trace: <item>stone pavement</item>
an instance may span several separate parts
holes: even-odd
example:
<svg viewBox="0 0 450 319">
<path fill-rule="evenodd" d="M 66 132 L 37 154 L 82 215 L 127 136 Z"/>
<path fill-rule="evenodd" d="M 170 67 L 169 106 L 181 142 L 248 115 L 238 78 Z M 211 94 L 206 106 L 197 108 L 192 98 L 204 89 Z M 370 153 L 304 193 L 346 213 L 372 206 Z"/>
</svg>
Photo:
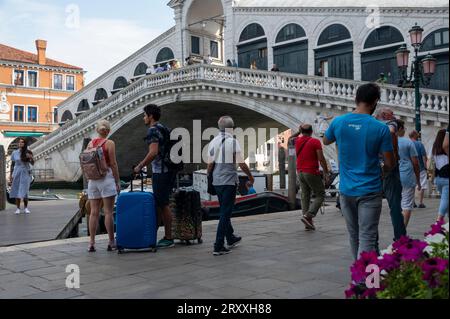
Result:
<svg viewBox="0 0 450 319">
<path fill-rule="evenodd" d="M 178 245 L 174 248 L 161 250 L 156 253 L 132 253 L 121 255 L 106 252 L 106 237 L 102 237 L 97 246 L 98 252 L 94 254 L 87 254 L 88 239 L 82 238 L 0 248 L 0 298 L 89 298 L 207 299 L 286 298 L 290 299 L 311 298 L 342 298 L 349 281 L 349 266 L 351 262 L 347 234 L 343 218 L 334 206 L 329 206 L 324 214 L 317 217 L 318 230 L 314 232 L 305 232 L 299 218 L 299 211 L 239 218 L 233 220 L 237 232 L 244 237 L 242 245 L 234 249 L 230 255 L 215 257 L 211 255 L 217 221 L 204 222 L 205 244 L 190 246 Z M 413 237 L 422 238 L 424 233 L 434 221 L 438 200 L 428 199 L 429 208 L 415 211 L 409 230 Z M 65 289 L 66 269 L 68 264 L 76 264 L 80 267 L 81 279 L 81 289 Z M 385 205 L 380 229 L 381 247 L 385 248 L 391 243 L 392 229 L 388 212 Z"/>
<path fill-rule="evenodd" d="M 55 201 L 35 201 L 28 203 L 32 214 L 28 215 L 23 214 L 17 215 L 14 214 L 16 208 L 12 205 L 8 205 L 6 210 L 0 212 L 0 247 L 4 246 L 8 246 L 26 243 L 38 242 L 56 239 L 59 234 L 74 216 L 79 209 L 78 200 L 57 200 Z"/>
</svg>

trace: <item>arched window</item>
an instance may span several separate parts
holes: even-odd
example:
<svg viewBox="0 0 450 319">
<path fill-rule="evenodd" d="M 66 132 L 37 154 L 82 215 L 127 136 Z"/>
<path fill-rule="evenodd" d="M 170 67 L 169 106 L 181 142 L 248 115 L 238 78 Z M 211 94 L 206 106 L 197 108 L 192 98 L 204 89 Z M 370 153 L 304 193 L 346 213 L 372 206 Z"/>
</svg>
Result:
<svg viewBox="0 0 450 319">
<path fill-rule="evenodd" d="M 249 25 L 242 31 L 242 32 L 240 36 L 239 42 L 242 42 L 256 38 L 264 36 L 265 34 L 264 30 L 261 25 L 257 24 L 258 23 L 254 23 Z"/>
<path fill-rule="evenodd" d="M 447 28 L 443 28 L 433 32 L 424 39 L 420 51 L 422 52 L 435 50 L 449 47 L 449 29 Z"/>
<path fill-rule="evenodd" d="M 134 72 L 134 76 L 136 77 L 138 76 L 145 75 L 147 71 L 148 67 L 147 64 L 142 62 L 136 68 Z"/>
<path fill-rule="evenodd" d="M 328 26 L 321 34 L 318 41 L 318 46 L 326 44 L 340 41 L 348 39 L 352 39 L 350 33 L 346 27 L 340 24 L 335 24 Z"/>
<path fill-rule="evenodd" d="M 431 78 L 431 82 L 429 88 L 440 90 L 448 91 L 449 89 L 449 28 L 443 28 L 438 30 L 437 30 L 425 37 L 421 49 L 421 56 L 430 52 L 437 61 L 436 70 L 435 74 Z M 441 51 L 432 52 L 436 50 L 440 50 Z"/>
<path fill-rule="evenodd" d="M 174 55 L 172 50 L 170 48 L 164 47 L 166 48 L 161 49 L 158 54 L 156 59 L 156 63 L 165 62 L 170 61 L 174 59 Z"/>
<path fill-rule="evenodd" d="M 399 30 L 391 26 L 383 26 L 378 28 L 371 32 L 364 45 L 364 49 L 365 49 L 396 43 L 403 42 L 404 38 Z"/>
<path fill-rule="evenodd" d="M 73 116 L 72 113 L 68 110 L 66 110 L 63 114 L 61 120 L 62 124 L 63 123 L 73 120 Z"/>
<path fill-rule="evenodd" d="M 102 101 L 108 98 L 108 95 L 106 90 L 102 88 L 100 88 L 96 90 L 95 99 L 94 97 L 95 102 Z"/>
<path fill-rule="evenodd" d="M 326 44 L 331 44 L 327 46 L 315 49 L 315 74 L 320 76 L 337 78 L 354 79 L 353 53 L 353 44 L 350 40 L 351 36 L 350 33 L 345 26 L 338 24 L 334 24 L 327 27 L 320 36 L 318 42 L 318 46 L 322 46 Z M 349 41 L 343 41 L 348 39 Z"/>
<path fill-rule="evenodd" d="M 404 42 L 404 38 L 399 30 L 391 26 L 382 26 L 372 31 L 368 37 L 364 44 L 364 52 L 361 53 L 361 77 L 363 81 L 368 81 L 372 82 L 377 81 L 384 83 L 393 84 L 398 83 L 399 76 L 395 53 L 398 48 L 400 43 Z"/>
<path fill-rule="evenodd" d="M 278 43 L 295 39 L 304 37 L 307 35 L 306 34 L 304 30 L 300 25 L 296 24 L 288 24 L 279 32 L 276 39 L 276 43 Z"/>
<path fill-rule="evenodd" d="M 115 81 L 113 87 L 113 91 L 119 90 L 125 88 L 127 85 L 128 87 L 128 82 L 124 77 L 120 76 Z"/>
<path fill-rule="evenodd" d="M 81 100 L 79 104 L 77 109 L 77 113 L 79 113 L 87 111 L 90 109 L 89 103 L 87 99 L 82 99 L 84 100 Z"/>
</svg>

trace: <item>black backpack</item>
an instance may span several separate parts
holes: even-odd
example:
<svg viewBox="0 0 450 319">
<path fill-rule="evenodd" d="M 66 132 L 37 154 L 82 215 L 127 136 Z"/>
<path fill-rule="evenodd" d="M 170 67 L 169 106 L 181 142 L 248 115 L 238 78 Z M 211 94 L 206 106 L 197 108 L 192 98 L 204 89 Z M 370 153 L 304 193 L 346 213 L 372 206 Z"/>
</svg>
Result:
<svg viewBox="0 0 450 319">
<path fill-rule="evenodd" d="M 176 163 L 173 162 L 170 155 L 173 147 L 182 140 L 180 136 L 177 140 L 172 140 L 170 137 L 172 131 L 166 127 L 162 125 L 156 125 L 156 128 L 160 131 L 163 136 L 164 140 L 164 144 L 160 152 L 162 159 L 163 164 L 172 172 L 176 173 L 184 169 L 184 162 Z M 182 156 L 182 148 L 178 152 L 178 156 Z"/>
</svg>

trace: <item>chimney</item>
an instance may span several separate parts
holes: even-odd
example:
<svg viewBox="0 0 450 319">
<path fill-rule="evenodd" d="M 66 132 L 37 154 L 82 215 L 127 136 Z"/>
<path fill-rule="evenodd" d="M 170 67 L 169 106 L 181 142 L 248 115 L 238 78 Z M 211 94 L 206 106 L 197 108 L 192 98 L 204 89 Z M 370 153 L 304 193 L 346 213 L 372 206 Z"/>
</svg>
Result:
<svg viewBox="0 0 450 319">
<path fill-rule="evenodd" d="M 36 44 L 38 60 L 38 64 L 43 65 L 47 64 L 46 63 L 46 55 L 47 41 L 43 40 L 36 40 Z"/>
</svg>

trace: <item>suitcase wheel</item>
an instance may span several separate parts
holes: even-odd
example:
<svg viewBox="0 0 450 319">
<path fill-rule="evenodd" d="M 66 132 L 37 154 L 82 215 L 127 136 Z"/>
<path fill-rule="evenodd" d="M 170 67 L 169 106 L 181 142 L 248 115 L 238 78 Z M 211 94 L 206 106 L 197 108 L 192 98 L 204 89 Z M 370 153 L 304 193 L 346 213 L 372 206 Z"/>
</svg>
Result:
<svg viewBox="0 0 450 319">
<path fill-rule="evenodd" d="M 118 254 L 123 254 L 124 252 L 124 251 L 123 247 L 118 246 L 117 249 Z"/>
<path fill-rule="evenodd" d="M 155 247 L 151 247 L 151 251 L 152 253 L 156 253 L 157 252 L 157 248 Z"/>
<path fill-rule="evenodd" d="M 193 245 L 192 244 L 190 240 L 186 240 L 185 243 L 187 246 Z"/>
<path fill-rule="evenodd" d="M 200 238 L 196 241 L 198 241 L 198 244 L 202 244 L 203 242 L 204 241 Z"/>
</svg>

